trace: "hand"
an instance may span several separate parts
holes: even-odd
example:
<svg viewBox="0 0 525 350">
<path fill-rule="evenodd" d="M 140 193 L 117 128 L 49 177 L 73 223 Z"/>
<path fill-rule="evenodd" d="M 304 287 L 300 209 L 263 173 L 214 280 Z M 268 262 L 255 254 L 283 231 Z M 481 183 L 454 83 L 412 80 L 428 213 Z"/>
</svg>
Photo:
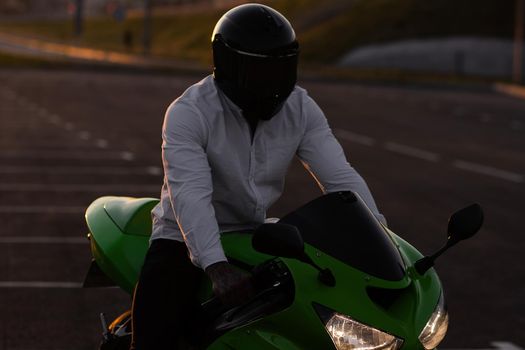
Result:
<svg viewBox="0 0 525 350">
<path fill-rule="evenodd" d="M 212 282 L 214 293 L 224 305 L 231 307 L 240 305 L 249 300 L 255 294 L 253 286 L 251 282 L 251 276 L 247 273 L 226 262 L 218 262 L 207 267 L 205 270 Z"/>
</svg>

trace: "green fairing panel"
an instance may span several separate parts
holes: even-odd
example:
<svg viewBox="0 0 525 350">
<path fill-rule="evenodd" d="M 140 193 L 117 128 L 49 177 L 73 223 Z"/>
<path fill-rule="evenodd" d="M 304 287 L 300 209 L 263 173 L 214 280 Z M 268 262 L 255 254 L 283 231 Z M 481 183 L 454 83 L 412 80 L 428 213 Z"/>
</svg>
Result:
<svg viewBox="0 0 525 350">
<path fill-rule="evenodd" d="M 86 211 L 86 221 L 93 239 L 91 239 L 91 248 L 93 256 L 101 269 L 105 273 L 122 288 L 129 293 L 133 292 L 149 243 L 149 239 L 151 232 L 151 221 L 150 210 L 159 201 L 155 199 L 136 199 L 124 197 L 101 197 L 92 203 Z M 144 229 L 144 234 L 139 234 L 141 229 Z M 109 212 L 105 208 L 109 208 Z"/>
<path fill-rule="evenodd" d="M 319 318 L 313 311 L 310 304 L 299 297 L 291 306 L 282 311 L 240 327 L 223 335 L 207 348 L 211 350 L 234 349 L 242 349 L 244 344 L 250 344 L 250 350 L 287 349 L 291 350 L 308 349 L 326 349 L 326 344 L 332 343 Z M 257 252 L 251 246 L 252 234 L 240 233 L 228 233 L 221 236 L 221 241 L 228 258 L 237 260 L 253 266 L 260 264 L 275 257 Z M 314 289 L 319 287 L 315 271 L 308 271 L 312 273 L 307 276 L 308 281 L 312 282 L 311 277 L 313 276 Z M 283 335 L 282 324 L 297 324 L 300 317 L 300 327 L 289 327 Z M 289 266 L 295 263 L 299 265 L 299 271 L 303 268 L 304 264 L 288 259 L 282 259 Z M 302 296 L 309 291 L 302 291 L 295 296 Z M 303 331 L 308 328 L 308 335 Z"/>
<path fill-rule="evenodd" d="M 417 273 L 414 267 L 415 262 L 424 257 L 421 253 L 409 243 L 393 232 L 387 229 L 388 233 L 390 234 L 407 264 L 409 277 L 414 281 L 414 292 L 412 297 L 417 300 L 416 303 L 419 307 L 419 312 L 414 312 L 414 324 L 417 335 L 421 332 L 437 305 L 442 291 L 442 286 L 437 273 L 433 267 L 422 276 Z M 397 312 L 404 312 L 407 310 L 394 310 Z M 419 348 L 423 349 L 419 343 L 416 344 Z"/>
<path fill-rule="evenodd" d="M 150 198 L 139 198 L 119 197 L 111 200 L 105 203 L 104 208 L 107 213 L 123 233 L 132 235 L 149 236 L 151 235 L 152 228 L 151 219 L 151 211 L 153 208 L 159 201 L 158 199 Z"/>
<path fill-rule="evenodd" d="M 441 289 L 439 280 L 433 268 L 422 277 L 413 272 L 411 266 L 422 255 L 406 242 L 389 231 L 399 248 L 409 270 L 405 277 L 399 281 L 388 281 L 371 276 L 353 268 L 306 244 L 306 251 L 318 265 L 325 267 L 330 266 L 337 282 L 336 288 L 328 287 L 319 282 L 317 270 L 293 259 L 282 259 L 286 264 L 292 273 L 296 292 L 292 305 L 285 310 L 240 328 L 243 337 L 261 337 L 267 340 L 256 342 L 261 344 L 257 349 L 270 349 L 321 348 L 326 345 L 327 334 L 319 318 L 312 309 L 312 304 L 317 303 L 343 314 L 347 315 L 362 323 L 371 325 L 388 333 L 393 334 L 405 340 L 403 349 L 423 349 L 417 338 L 437 304 Z M 222 242 L 229 257 L 255 264 L 259 263 L 270 257 L 253 251 L 251 247 L 251 236 L 242 234 L 228 234 L 223 237 Z M 368 295 L 368 288 L 399 291 L 394 302 L 386 308 L 374 302 Z M 236 348 L 238 333 L 229 333 L 218 340 L 211 349 L 219 349 Z M 290 324 L 297 323 L 300 316 L 301 320 L 301 327 L 291 327 L 287 330 L 285 342 L 290 342 L 289 346 L 278 347 L 267 339 L 272 339 L 281 344 L 279 329 L 275 324 Z M 257 330 L 266 330 L 264 337 Z M 307 328 L 309 333 L 302 332 Z"/>
</svg>

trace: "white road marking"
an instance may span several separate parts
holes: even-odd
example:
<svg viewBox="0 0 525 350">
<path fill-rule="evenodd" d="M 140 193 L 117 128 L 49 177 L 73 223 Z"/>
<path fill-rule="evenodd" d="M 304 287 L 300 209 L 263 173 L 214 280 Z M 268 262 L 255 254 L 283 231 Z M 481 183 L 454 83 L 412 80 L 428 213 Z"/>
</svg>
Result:
<svg viewBox="0 0 525 350">
<path fill-rule="evenodd" d="M 66 159 L 111 160 L 119 159 L 122 160 L 130 161 L 134 159 L 134 153 L 127 151 L 116 151 L 112 152 L 104 151 L 91 151 L 69 150 L 53 150 L 31 149 L 27 149 L 23 150 L 0 150 L 0 158 L 4 158 L 31 159 L 35 158 L 42 159 Z"/>
<path fill-rule="evenodd" d="M 46 108 L 40 107 L 38 110 L 38 114 L 43 117 L 47 116 L 49 112 L 48 111 Z"/>
<path fill-rule="evenodd" d="M 0 214 L 71 214 L 80 215 L 84 213 L 87 207 L 71 206 L 0 206 Z"/>
<path fill-rule="evenodd" d="M 73 289 L 82 288 L 82 283 L 74 282 L 45 281 L 0 281 L 0 288 L 47 288 L 51 289 L 55 288 L 62 289 Z"/>
<path fill-rule="evenodd" d="M 87 167 L 83 166 L 79 167 L 69 166 L 2 166 L 0 169 L 0 174 L 36 174 L 59 175 L 162 175 L 162 168 L 156 166 L 140 167 Z"/>
<path fill-rule="evenodd" d="M 64 128 L 68 131 L 71 131 L 75 129 L 75 127 L 73 123 L 71 122 L 67 122 L 64 124 Z"/>
<path fill-rule="evenodd" d="M 341 129 L 334 129 L 334 132 L 338 138 L 351 142 L 357 143 L 368 146 L 372 146 L 376 144 L 376 140 L 370 137 L 363 135 L 358 134 L 348 131 Z"/>
<path fill-rule="evenodd" d="M 490 343 L 497 348 L 495 349 L 508 350 L 523 350 L 523 348 L 517 346 L 512 343 L 508 342 L 497 341 Z"/>
<path fill-rule="evenodd" d="M 48 122 L 52 122 L 51 123 L 56 125 L 60 123 L 61 119 L 58 115 L 54 114 L 50 115 L 48 120 L 50 121 Z"/>
<path fill-rule="evenodd" d="M 82 131 L 78 133 L 78 137 L 82 140 L 89 140 L 91 136 L 91 134 L 87 131 Z"/>
<path fill-rule="evenodd" d="M 47 236 L 34 236 L 30 237 L 26 236 L 0 236 L 0 244 L 80 244 L 84 245 L 89 244 L 89 240 L 85 237 L 69 237 Z"/>
<path fill-rule="evenodd" d="M 135 158 L 135 157 L 134 153 L 126 151 L 127 152 L 121 152 L 121 159 L 129 161 L 133 161 Z"/>
<path fill-rule="evenodd" d="M 449 349 L 441 349 L 444 350 L 524 350 L 524 349 L 510 342 L 496 341 L 493 342 L 491 342 L 491 345 L 495 347 L 494 348 L 476 349 L 459 348 Z"/>
<path fill-rule="evenodd" d="M 461 160 L 457 160 L 452 163 L 454 167 L 464 170 L 498 178 L 517 183 L 523 183 L 525 180 L 524 176 L 516 173 L 487 166 L 480 164 L 465 161 Z"/>
<path fill-rule="evenodd" d="M 163 169 L 159 167 L 153 166 L 151 166 L 147 168 L 148 173 L 151 175 L 159 175 L 163 174 Z"/>
<path fill-rule="evenodd" d="M 498 169 L 493 167 L 460 160 L 456 160 L 451 165 L 457 168 L 468 171 L 476 172 L 481 174 L 495 177 L 517 183 L 521 183 L 525 181 L 524 175 L 504 170 Z M 383 145 L 386 150 L 403 155 L 412 157 L 431 162 L 439 162 L 443 159 L 440 154 L 422 149 L 393 142 L 387 142 Z M 375 139 L 365 135 L 357 134 L 341 129 L 334 129 L 334 134 L 340 139 L 368 146 L 373 146 L 377 143 Z M 482 116 L 487 122 L 491 120 L 490 114 L 485 113 Z M 518 127 L 522 127 L 521 123 Z"/>
<path fill-rule="evenodd" d="M 108 147 L 109 143 L 107 140 L 103 139 L 97 139 L 95 142 L 96 146 L 99 148 L 100 148 L 104 149 Z"/>
<path fill-rule="evenodd" d="M 25 107 L 31 110 L 35 110 L 38 106 L 31 101 L 26 101 L 25 103 Z"/>
<path fill-rule="evenodd" d="M 438 154 L 421 149 L 393 142 L 386 142 L 384 146 L 385 149 L 392 152 L 408 156 L 413 157 L 427 161 L 434 162 L 438 162 L 442 158 Z"/>
<path fill-rule="evenodd" d="M 53 184 L 31 183 L 0 183 L 0 192 L 103 192 L 107 193 L 116 192 L 147 193 L 151 193 L 160 192 L 160 185 L 125 184 Z"/>
</svg>

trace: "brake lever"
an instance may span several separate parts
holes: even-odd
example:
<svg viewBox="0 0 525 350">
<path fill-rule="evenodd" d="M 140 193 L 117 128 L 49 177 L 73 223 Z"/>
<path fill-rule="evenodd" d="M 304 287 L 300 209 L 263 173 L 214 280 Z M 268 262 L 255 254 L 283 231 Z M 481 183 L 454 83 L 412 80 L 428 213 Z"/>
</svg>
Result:
<svg viewBox="0 0 525 350">
<path fill-rule="evenodd" d="M 251 272 L 252 274 L 252 279 L 254 287 L 268 285 L 271 280 L 271 286 L 265 288 L 261 290 L 246 302 L 238 306 L 229 308 L 223 304 L 217 296 L 213 297 L 200 305 L 204 315 L 210 315 L 210 318 L 214 318 L 227 312 L 232 312 L 225 318 L 228 323 L 240 312 L 244 310 L 256 301 L 258 300 L 266 294 L 276 289 L 281 285 L 281 281 L 275 278 L 270 279 L 265 281 L 265 274 L 272 271 L 272 266 L 279 257 L 274 257 L 261 264 L 254 267 Z M 283 275 L 288 276 L 287 271 Z M 271 277 L 283 277 L 279 275 Z"/>
<path fill-rule="evenodd" d="M 281 285 L 281 281 L 276 281 L 272 286 L 265 289 L 261 291 L 251 298 L 250 300 L 243 304 L 231 309 L 232 312 L 226 318 L 226 322 L 231 322 L 235 316 L 249 306 L 254 302 L 260 299 L 263 295 L 268 293 L 274 290 Z"/>
</svg>

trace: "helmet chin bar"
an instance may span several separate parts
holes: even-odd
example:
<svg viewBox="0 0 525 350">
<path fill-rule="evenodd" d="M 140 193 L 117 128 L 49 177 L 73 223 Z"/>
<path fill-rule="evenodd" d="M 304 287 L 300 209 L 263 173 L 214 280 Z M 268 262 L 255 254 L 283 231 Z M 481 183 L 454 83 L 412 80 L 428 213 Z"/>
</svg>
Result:
<svg viewBox="0 0 525 350">
<path fill-rule="evenodd" d="M 286 100 L 293 89 L 288 92 L 285 96 L 276 94 L 272 97 L 267 97 L 259 96 L 255 93 L 239 87 L 232 84 L 227 81 L 215 78 L 218 86 L 225 95 L 235 104 L 241 109 L 245 118 L 251 121 L 260 120 L 269 120 L 277 114 L 282 108 Z"/>
<path fill-rule="evenodd" d="M 273 104 L 264 104 L 260 106 L 255 106 L 250 110 L 243 110 L 243 115 L 248 119 L 263 120 L 267 121 L 274 117 L 282 108 L 284 104 L 284 101 Z"/>
</svg>

